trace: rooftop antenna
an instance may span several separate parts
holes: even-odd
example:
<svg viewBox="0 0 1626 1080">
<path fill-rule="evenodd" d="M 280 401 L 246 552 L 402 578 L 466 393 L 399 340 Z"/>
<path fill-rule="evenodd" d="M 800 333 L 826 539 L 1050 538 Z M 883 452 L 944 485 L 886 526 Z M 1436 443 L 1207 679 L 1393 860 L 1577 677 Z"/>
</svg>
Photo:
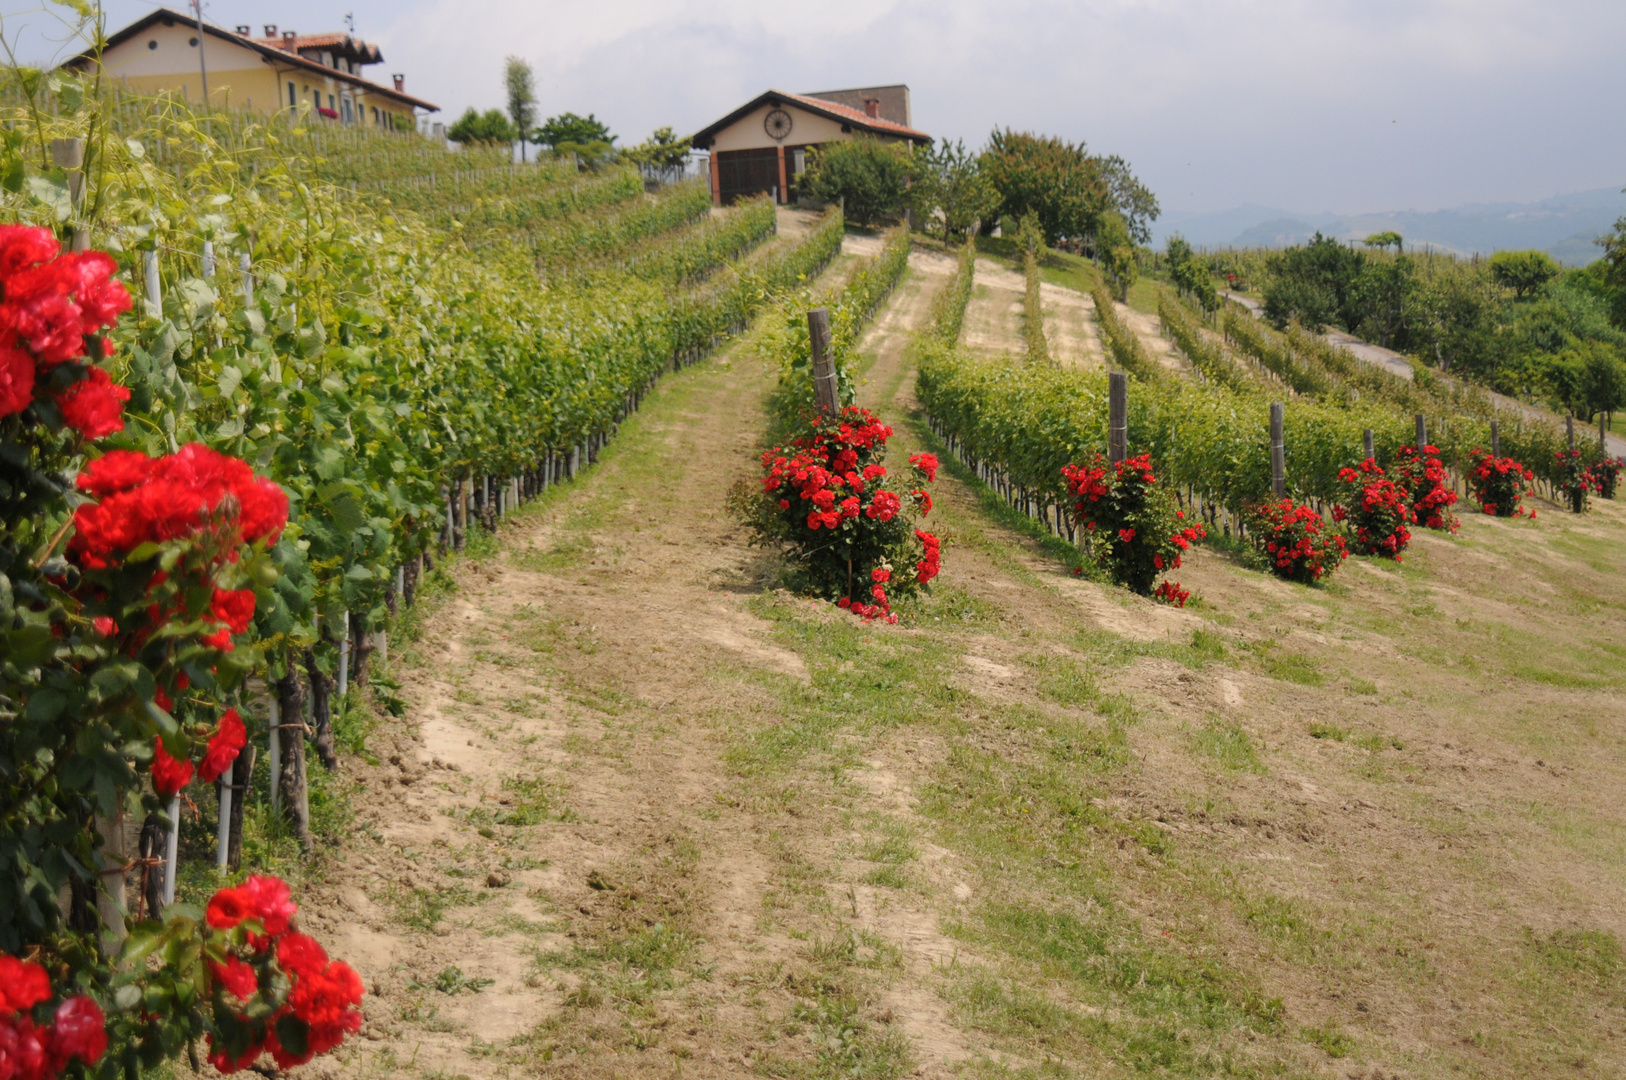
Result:
<svg viewBox="0 0 1626 1080">
<path fill-rule="evenodd" d="M 347 12 L 344 18 L 344 21 L 351 35 L 355 33 L 355 20 L 353 12 Z"/>
<path fill-rule="evenodd" d="M 190 5 L 196 16 L 198 33 L 198 47 L 200 63 L 200 72 L 202 88 L 202 98 L 205 110 L 207 110 L 209 101 L 209 94 L 205 53 L 205 39 L 203 17 L 203 0 L 191 0 Z"/>
</svg>

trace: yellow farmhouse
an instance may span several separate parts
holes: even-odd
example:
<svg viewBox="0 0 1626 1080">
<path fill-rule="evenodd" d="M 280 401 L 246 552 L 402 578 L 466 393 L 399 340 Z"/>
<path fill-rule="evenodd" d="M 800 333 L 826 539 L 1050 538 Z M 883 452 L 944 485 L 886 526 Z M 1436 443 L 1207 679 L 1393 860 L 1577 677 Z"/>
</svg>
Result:
<svg viewBox="0 0 1626 1080">
<path fill-rule="evenodd" d="M 389 88 L 362 77 L 362 68 L 383 62 L 378 47 L 346 33 L 303 35 L 267 23 L 261 36 L 251 36 L 251 26 L 238 26 L 234 32 L 203 22 L 201 38 L 197 19 L 161 7 L 110 36 L 102 57 L 104 77 L 140 93 L 175 92 L 194 102 L 202 102 L 205 67 L 209 102 L 216 107 L 250 108 L 263 112 L 305 108 L 337 123 L 415 132 L 418 111 L 437 112 L 439 107 L 404 93 L 404 76 L 396 73 Z M 85 53 L 64 65 L 83 68 L 94 59 Z"/>
</svg>

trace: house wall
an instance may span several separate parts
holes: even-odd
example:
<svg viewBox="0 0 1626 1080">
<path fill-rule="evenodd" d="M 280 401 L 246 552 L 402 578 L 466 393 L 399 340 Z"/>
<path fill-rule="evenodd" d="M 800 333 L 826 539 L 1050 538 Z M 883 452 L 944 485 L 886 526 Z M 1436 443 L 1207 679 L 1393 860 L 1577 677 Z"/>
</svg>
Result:
<svg viewBox="0 0 1626 1080">
<path fill-rule="evenodd" d="M 767 135 L 764 126 L 765 117 L 777 106 L 763 105 L 717 133 L 711 145 L 712 152 L 748 149 L 771 148 L 780 144 Z M 792 130 L 784 141 L 785 146 L 838 141 L 852 138 L 851 133 L 844 133 L 839 122 L 805 111 L 792 104 L 779 106 L 792 117 Z"/>
<path fill-rule="evenodd" d="M 370 94 L 348 82 L 306 68 L 282 68 L 252 50 L 212 36 L 205 41 L 211 103 L 219 107 L 246 107 L 266 111 L 289 108 L 288 83 L 293 82 L 298 105 L 311 108 L 331 106 L 343 116 L 342 98 L 350 96 L 358 126 L 375 126 L 373 108 L 380 110 L 376 126 L 389 127 L 385 113 L 394 115 L 397 130 L 415 131 L 415 111 L 409 106 L 379 94 Z M 183 94 L 187 101 L 201 102 L 201 81 L 197 48 L 189 43 L 197 37 L 197 29 L 178 22 L 169 28 L 159 24 L 103 54 L 104 74 L 139 93 L 151 94 L 166 91 Z"/>
<path fill-rule="evenodd" d="M 803 95 L 837 103 L 864 113 L 866 99 L 877 100 L 879 117 L 907 127 L 912 127 L 908 86 L 901 85 L 816 92 Z"/>
</svg>

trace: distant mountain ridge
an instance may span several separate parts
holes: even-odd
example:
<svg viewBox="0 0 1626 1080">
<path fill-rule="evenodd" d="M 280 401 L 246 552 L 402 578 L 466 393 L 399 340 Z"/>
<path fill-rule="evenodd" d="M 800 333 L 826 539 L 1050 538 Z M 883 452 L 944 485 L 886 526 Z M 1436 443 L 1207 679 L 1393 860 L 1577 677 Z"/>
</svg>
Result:
<svg viewBox="0 0 1626 1080">
<path fill-rule="evenodd" d="M 1162 246 L 1170 235 L 1178 232 L 1197 248 L 1282 247 L 1307 241 L 1316 231 L 1340 239 L 1360 240 L 1373 233 L 1392 230 L 1401 234 L 1409 247 L 1425 247 L 1463 255 L 1509 249 L 1542 249 L 1566 265 L 1585 265 L 1602 255 L 1593 240 L 1611 229 L 1618 218 L 1626 217 L 1626 194 L 1613 187 L 1551 197 L 1536 203 L 1471 204 L 1452 209 L 1426 212 L 1410 211 L 1348 215 L 1329 213 L 1305 214 L 1252 204 L 1225 211 L 1204 213 L 1167 212 L 1154 226 L 1154 246 Z"/>
</svg>

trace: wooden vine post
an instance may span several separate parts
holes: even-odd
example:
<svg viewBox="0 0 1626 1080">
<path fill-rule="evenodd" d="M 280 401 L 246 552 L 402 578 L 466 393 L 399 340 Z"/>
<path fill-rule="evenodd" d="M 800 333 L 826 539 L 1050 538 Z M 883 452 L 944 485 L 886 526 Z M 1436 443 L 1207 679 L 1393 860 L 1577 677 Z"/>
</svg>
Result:
<svg viewBox="0 0 1626 1080">
<path fill-rule="evenodd" d="M 1490 424 L 1491 453 L 1493 457 L 1500 458 L 1499 426 L 1497 421 L 1493 419 Z"/>
<path fill-rule="evenodd" d="M 1576 442 L 1574 422 L 1574 415 L 1571 413 L 1566 415 L 1566 423 L 1568 443 L 1568 449 L 1573 452 L 1576 448 Z"/>
<path fill-rule="evenodd" d="M 1426 426 L 1424 414 L 1417 414 L 1415 418 L 1415 448 L 1418 456 L 1421 457 L 1423 453 L 1423 448 L 1427 443 Z"/>
<path fill-rule="evenodd" d="M 1123 372 L 1109 372 L 1109 381 L 1108 458 L 1114 464 L 1124 461 L 1127 456 L 1127 374 Z"/>
<path fill-rule="evenodd" d="M 87 251 L 89 247 L 88 230 L 81 216 L 85 195 L 85 178 L 83 169 L 84 151 L 84 140 L 79 138 L 64 138 L 51 140 L 51 154 L 53 165 L 68 171 L 69 199 L 76 219 L 71 242 L 71 250 L 76 253 Z"/>
<path fill-rule="evenodd" d="M 1375 455 L 1374 438 L 1372 429 L 1368 428 L 1363 430 L 1363 438 L 1364 458 L 1367 460 L 1375 460 Z"/>
<path fill-rule="evenodd" d="M 836 416 L 840 413 L 839 391 L 833 359 L 830 349 L 830 329 L 828 308 L 820 307 L 808 311 L 808 324 L 810 337 L 812 368 L 816 403 L 820 411 L 827 416 Z"/>
<path fill-rule="evenodd" d="M 1273 402 L 1270 406 L 1270 447 L 1272 478 L 1272 488 L 1275 499 L 1279 501 L 1286 498 L 1284 429 L 1284 404 Z"/>
</svg>

